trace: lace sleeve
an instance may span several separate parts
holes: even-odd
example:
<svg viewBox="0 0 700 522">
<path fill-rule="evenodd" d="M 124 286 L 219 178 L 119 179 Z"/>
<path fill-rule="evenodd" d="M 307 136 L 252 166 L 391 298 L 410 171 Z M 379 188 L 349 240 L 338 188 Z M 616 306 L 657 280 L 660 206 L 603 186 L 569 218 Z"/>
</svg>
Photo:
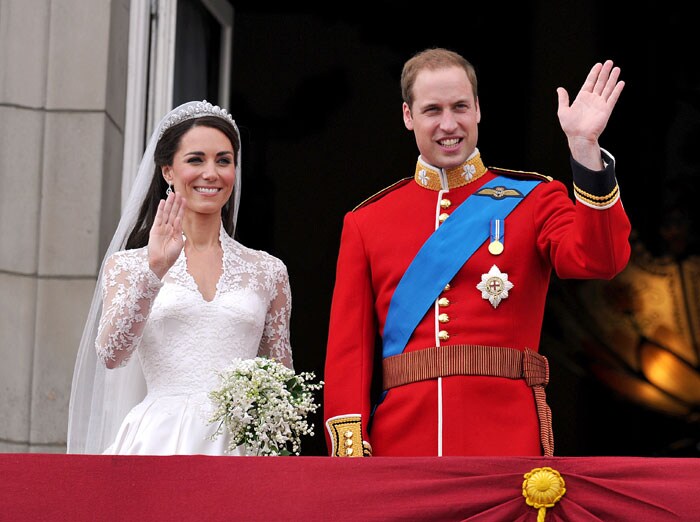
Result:
<svg viewBox="0 0 700 522">
<path fill-rule="evenodd" d="M 291 292 L 287 270 L 285 265 L 279 260 L 273 275 L 274 281 L 272 288 L 272 293 L 259 350 L 259 355 L 270 357 L 293 369 L 293 364 L 290 340 Z"/>
<path fill-rule="evenodd" d="M 103 273 L 102 284 L 103 306 L 95 346 L 98 358 L 109 368 L 121 367 L 126 364 L 140 340 L 154 300 L 163 284 L 149 268 L 145 250 L 117 252 L 106 261 Z"/>
</svg>

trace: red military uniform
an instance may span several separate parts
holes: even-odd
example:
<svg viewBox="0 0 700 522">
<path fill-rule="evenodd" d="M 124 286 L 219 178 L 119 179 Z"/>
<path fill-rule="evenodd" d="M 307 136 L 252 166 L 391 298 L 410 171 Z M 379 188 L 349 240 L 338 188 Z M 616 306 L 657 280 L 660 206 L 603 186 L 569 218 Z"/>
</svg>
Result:
<svg viewBox="0 0 700 522">
<path fill-rule="evenodd" d="M 629 242 L 630 224 L 619 198 L 613 159 L 605 154 L 606 170 L 594 173 L 572 160 L 576 205 L 570 198 L 565 185 L 539 174 L 486 169 L 478 152 L 461 167 L 444 171 L 418 161 L 414 178 L 403 179 L 345 215 L 338 258 L 325 365 L 324 414 L 329 454 L 343 456 L 520 455 L 542 455 L 541 422 L 532 389 L 524 379 L 485 375 L 447 374 L 392 386 L 373 412 L 376 399 L 371 393 L 373 371 L 379 373 L 376 340 L 383 334 L 389 306 L 397 285 L 424 242 L 466 199 L 500 174 L 507 191 L 509 179 L 536 178 L 542 180 L 501 223 L 502 252 L 488 250 L 491 239 L 484 241 L 448 283 L 409 337 L 402 356 L 431 347 L 435 353 L 463 345 L 510 348 L 509 352 L 519 355 L 527 349 L 538 351 L 548 285 L 552 268 L 560 278 L 612 278 L 626 266 L 630 252 Z M 505 290 L 494 299 L 480 283 L 494 270 Z M 444 251 L 436 254 L 450 256 L 454 252 Z"/>
</svg>

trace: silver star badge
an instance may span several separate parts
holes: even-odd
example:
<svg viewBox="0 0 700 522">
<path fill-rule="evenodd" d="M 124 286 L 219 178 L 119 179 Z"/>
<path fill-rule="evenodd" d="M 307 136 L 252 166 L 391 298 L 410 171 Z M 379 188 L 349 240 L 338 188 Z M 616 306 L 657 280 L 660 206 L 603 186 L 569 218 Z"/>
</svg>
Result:
<svg viewBox="0 0 700 522">
<path fill-rule="evenodd" d="M 495 309 L 500 304 L 501 300 L 508 297 L 508 291 L 514 287 L 513 283 L 509 282 L 507 273 L 502 273 L 496 265 L 493 265 L 487 274 L 482 274 L 480 283 L 475 287 L 482 292 L 482 298 L 489 301 Z"/>
</svg>

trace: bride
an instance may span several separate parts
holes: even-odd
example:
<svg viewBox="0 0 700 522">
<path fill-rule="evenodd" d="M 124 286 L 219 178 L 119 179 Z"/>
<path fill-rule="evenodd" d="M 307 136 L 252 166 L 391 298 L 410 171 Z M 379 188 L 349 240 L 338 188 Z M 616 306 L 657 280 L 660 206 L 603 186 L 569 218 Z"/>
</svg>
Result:
<svg viewBox="0 0 700 522">
<path fill-rule="evenodd" d="M 263 251 L 249 249 L 233 239 L 240 197 L 241 165 L 240 135 L 233 119 L 226 111 L 207 102 L 191 101 L 171 110 L 156 127 L 145 152 L 129 200 L 105 257 L 77 358 L 69 408 L 68 453 L 138 454 L 143 455 L 202 454 L 244 454 L 243 447 L 227 453 L 228 437 L 212 438 L 217 427 L 209 422 L 214 409 L 207 395 L 218 383 L 218 375 L 232 360 L 268 356 L 293 369 L 289 330 L 291 295 L 287 270 L 282 261 Z"/>
</svg>

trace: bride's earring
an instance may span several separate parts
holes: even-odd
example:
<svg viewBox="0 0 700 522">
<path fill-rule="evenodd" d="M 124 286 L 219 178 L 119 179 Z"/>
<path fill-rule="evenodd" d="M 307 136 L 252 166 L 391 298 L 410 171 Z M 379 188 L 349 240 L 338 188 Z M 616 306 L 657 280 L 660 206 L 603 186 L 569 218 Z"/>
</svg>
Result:
<svg viewBox="0 0 700 522">
<path fill-rule="evenodd" d="M 172 186 L 169 182 L 166 192 L 166 197 L 170 195 L 173 191 Z"/>
</svg>

